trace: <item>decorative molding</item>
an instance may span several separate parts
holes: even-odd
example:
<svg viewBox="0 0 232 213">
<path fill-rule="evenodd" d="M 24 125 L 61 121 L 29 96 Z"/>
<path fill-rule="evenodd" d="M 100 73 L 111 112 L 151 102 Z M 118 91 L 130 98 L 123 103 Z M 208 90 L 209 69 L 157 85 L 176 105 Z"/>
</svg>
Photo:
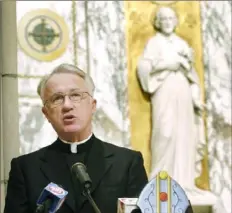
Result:
<svg viewBox="0 0 232 213">
<path fill-rule="evenodd" d="M 6 185 L 8 182 L 8 180 L 6 179 L 2 179 L 4 180 L 0 180 L 0 184 L 2 184 Z"/>
<path fill-rule="evenodd" d="M 2 77 L 18 78 L 29 79 L 40 79 L 45 76 L 43 75 L 44 76 L 29 75 L 24 75 L 12 73 L 2 73 L 4 74 L 0 74 Z"/>
</svg>

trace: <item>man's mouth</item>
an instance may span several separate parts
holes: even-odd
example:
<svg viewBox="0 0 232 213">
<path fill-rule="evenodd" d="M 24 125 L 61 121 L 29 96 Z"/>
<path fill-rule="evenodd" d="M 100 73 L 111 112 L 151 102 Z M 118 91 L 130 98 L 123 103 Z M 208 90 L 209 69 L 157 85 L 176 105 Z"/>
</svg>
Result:
<svg viewBox="0 0 232 213">
<path fill-rule="evenodd" d="M 66 121 L 73 121 L 75 118 L 75 116 L 71 115 L 68 115 L 64 116 L 63 120 Z"/>
</svg>

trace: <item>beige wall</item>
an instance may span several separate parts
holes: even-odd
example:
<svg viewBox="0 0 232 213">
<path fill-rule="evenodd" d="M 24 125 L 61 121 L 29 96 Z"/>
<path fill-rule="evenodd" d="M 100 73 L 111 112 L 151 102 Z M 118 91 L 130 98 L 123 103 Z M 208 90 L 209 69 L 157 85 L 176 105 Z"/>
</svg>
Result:
<svg viewBox="0 0 232 213">
<path fill-rule="evenodd" d="M 2 213 L 2 208 L 4 193 L 4 186 L 3 182 L 4 178 L 3 169 L 3 155 L 2 132 L 2 74 L 2 51 L 0 53 L 0 169 L 1 167 L 0 174 L 0 207 L 1 207 L 0 210 Z M 0 19 L 1 20 L 2 20 L 2 2 L 0 2 Z M 2 22 L 0 21 L 0 36 L 2 31 L 2 26 L 1 24 Z M 2 43 L 2 39 L 0 39 L 0 50 L 2 50 Z"/>
<path fill-rule="evenodd" d="M 18 120 L 18 90 L 17 67 L 17 43 L 16 12 L 16 2 L 12 1 L 5 1 L 0 3 L 0 34 L 1 44 L 0 53 L 1 61 L 0 65 L 1 65 L 1 82 L 0 86 L 1 90 L 1 100 L 0 104 L 1 108 L 1 128 L 0 126 L 1 134 L 1 179 L 1 212 L 3 211 L 4 203 L 4 194 L 5 182 L 8 178 L 10 167 L 10 162 L 12 158 L 19 155 L 19 134 L 18 127 L 19 129 Z"/>
<path fill-rule="evenodd" d="M 1 174 L 0 179 L 0 208 L 1 213 L 3 211 L 4 195 L 4 177 L 3 160 L 3 151 L 2 134 L 2 42 L 1 35 L 0 38 L 0 48 L 1 52 L 0 53 L 0 169 L 1 167 L 0 174 Z M 0 2 L 0 20 L 2 20 L 2 2 Z M 0 35 L 2 34 L 2 21 L 0 21 Z"/>
</svg>

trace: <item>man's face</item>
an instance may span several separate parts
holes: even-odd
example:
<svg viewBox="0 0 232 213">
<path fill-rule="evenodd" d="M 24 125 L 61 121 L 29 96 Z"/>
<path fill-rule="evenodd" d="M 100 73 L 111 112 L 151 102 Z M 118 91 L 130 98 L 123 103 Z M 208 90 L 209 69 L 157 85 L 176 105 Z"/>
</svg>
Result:
<svg viewBox="0 0 232 213">
<path fill-rule="evenodd" d="M 170 35 L 175 29 L 176 16 L 175 16 L 174 12 L 168 9 L 165 9 L 160 12 L 160 28 L 161 32 L 167 35 Z"/>
<path fill-rule="evenodd" d="M 54 74 L 47 82 L 42 95 L 42 99 L 47 102 L 42 110 L 48 120 L 59 135 L 76 134 L 85 134 L 85 132 L 91 132 L 91 123 L 92 115 L 96 109 L 96 101 L 90 96 L 85 80 L 78 76 L 78 75 L 66 73 L 61 73 L 57 74 Z M 61 101 L 63 98 L 63 104 Z"/>
</svg>

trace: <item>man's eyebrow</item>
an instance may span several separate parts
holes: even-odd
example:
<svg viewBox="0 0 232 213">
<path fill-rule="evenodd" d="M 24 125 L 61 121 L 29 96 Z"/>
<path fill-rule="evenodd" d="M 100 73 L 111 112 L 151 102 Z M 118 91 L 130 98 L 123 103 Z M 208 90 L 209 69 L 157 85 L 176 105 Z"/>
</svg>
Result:
<svg viewBox="0 0 232 213">
<path fill-rule="evenodd" d="M 73 88 L 75 89 L 71 89 L 70 91 L 81 90 L 80 88 Z"/>
<path fill-rule="evenodd" d="M 63 92 L 56 92 L 52 94 L 52 96 L 55 95 L 63 94 Z"/>
<path fill-rule="evenodd" d="M 79 88 L 74 88 L 72 89 L 71 89 L 67 92 L 77 91 L 75 90 L 81 91 L 81 89 Z M 58 91 L 54 93 L 53 94 L 53 95 L 58 94 L 64 94 L 64 92 Z"/>
</svg>

